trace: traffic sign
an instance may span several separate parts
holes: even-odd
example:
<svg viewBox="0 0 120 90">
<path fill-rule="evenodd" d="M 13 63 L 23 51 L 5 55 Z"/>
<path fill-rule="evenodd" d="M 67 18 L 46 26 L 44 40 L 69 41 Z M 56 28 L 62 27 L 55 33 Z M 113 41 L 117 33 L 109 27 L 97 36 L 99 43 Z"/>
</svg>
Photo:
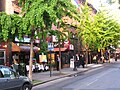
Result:
<svg viewBox="0 0 120 90">
<path fill-rule="evenodd" d="M 54 44 L 49 42 L 48 45 L 48 51 L 50 51 L 54 50 Z"/>
</svg>

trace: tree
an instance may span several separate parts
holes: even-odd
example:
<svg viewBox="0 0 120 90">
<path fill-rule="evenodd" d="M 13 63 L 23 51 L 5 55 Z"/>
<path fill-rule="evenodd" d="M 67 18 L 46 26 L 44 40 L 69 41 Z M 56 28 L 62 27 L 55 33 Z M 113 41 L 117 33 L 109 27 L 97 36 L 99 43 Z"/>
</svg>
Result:
<svg viewBox="0 0 120 90">
<path fill-rule="evenodd" d="M 92 8 L 89 7 L 86 1 L 85 4 L 80 7 L 81 9 L 81 14 L 80 12 L 81 17 L 80 20 L 80 24 L 77 28 L 77 34 L 80 40 L 81 42 L 82 40 L 82 45 L 84 46 L 83 49 L 84 50 L 86 51 L 86 56 L 85 54 L 86 58 L 86 65 L 88 61 L 88 51 L 91 44 L 94 40 L 94 37 L 90 31 L 93 29 L 93 25 L 92 27 L 93 23 L 93 18 L 91 14 Z"/>
<path fill-rule="evenodd" d="M 92 30 L 96 31 L 96 42 L 99 42 L 95 44 L 94 47 L 96 46 L 96 48 L 101 48 L 105 47 L 110 44 L 114 44 L 115 42 L 118 43 L 115 41 L 119 39 L 115 37 L 119 37 L 120 36 L 119 31 L 120 25 L 117 21 L 112 18 L 113 17 L 109 15 L 102 11 L 101 11 L 97 13 L 94 18 L 94 24 L 93 22 L 94 26 L 94 29 Z"/>
<path fill-rule="evenodd" d="M 0 12 L 0 38 L 3 38 L 1 39 L 6 41 L 8 38 L 11 39 L 13 38 L 14 39 L 13 36 L 16 35 L 21 36 L 22 34 L 22 33 L 19 26 L 22 20 L 22 18 L 16 14 L 9 15 L 4 12 Z M 10 38 L 11 36 L 12 38 Z"/>
<path fill-rule="evenodd" d="M 70 1 L 71 0 L 19 0 L 20 3 L 22 8 L 23 22 L 22 27 L 23 25 L 23 33 L 28 34 L 26 35 L 30 35 L 31 39 L 31 41 L 30 62 L 29 67 L 30 65 L 29 76 L 29 77 L 32 81 L 32 61 L 33 53 L 32 55 L 33 49 L 33 41 L 35 36 L 41 37 L 40 36 L 41 34 L 39 33 L 43 32 L 48 31 L 47 34 L 51 32 L 49 31 L 54 32 L 53 30 L 51 31 L 52 25 L 53 24 L 57 26 L 58 26 L 57 20 L 59 20 L 60 23 L 62 21 L 62 17 L 65 16 L 73 17 L 77 15 L 79 13 L 76 10 L 75 6 L 72 5 Z M 45 39 L 45 38 L 43 35 L 43 43 Z M 36 34 L 34 33 L 37 32 Z"/>
<path fill-rule="evenodd" d="M 20 36 L 22 35 L 19 25 L 20 25 L 22 18 L 16 14 L 9 15 L 4 12 L 0 12 L 0 37 L 1 41 L 7 41 L 8 42 L 9 54 L 9 63 L 12 64 L 12 51 L 11 47 L 12 49 L 11 45 L 12 47 L 12 42 L 14 39 L 15 35 Z"/>
<path fill-rule="evenodd" d="M 87 47 L 87 49 L 91 49 L 95 50 L 99 48 L 103 48 L 110 44 L 114 44 L 117 40 L 118 43 L 119 39 L 115 37 L 120 37 L 120 33 L 119 28 L 120 28 L 120 24 L 115 20 L 107 13 L 103 11 L 99 11 L 95 14 L 91 16 L 90 11 L 91 11 L 89 7 L 85 4 L 82 8 L 81 6 L 81 11 L 80 26 L 77 28 L 78 36 L 83 39 L 82 40 L 83 45 Z"/>
</svg>

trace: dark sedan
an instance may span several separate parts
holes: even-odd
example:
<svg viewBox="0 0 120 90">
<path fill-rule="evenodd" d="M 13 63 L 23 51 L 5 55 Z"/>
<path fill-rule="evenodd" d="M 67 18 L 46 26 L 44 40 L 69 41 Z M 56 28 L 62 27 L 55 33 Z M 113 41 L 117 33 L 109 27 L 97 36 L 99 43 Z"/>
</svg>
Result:
<svg viewBox="0 0 120 90">
<path fill-rule="evenodd" d="M 32 84 L 28 77 L 24 76 L 20 76 L 12 69 L 6 66 L 0 65 L 0 90 L 31 90 L 32 88 Z"/>
</svg>

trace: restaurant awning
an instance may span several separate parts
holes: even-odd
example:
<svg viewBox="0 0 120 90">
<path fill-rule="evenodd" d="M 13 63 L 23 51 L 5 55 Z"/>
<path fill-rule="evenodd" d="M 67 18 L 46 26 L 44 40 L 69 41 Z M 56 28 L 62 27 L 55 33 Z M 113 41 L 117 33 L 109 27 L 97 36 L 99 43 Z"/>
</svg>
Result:
<svg viewBox="0 0 120 90">
<path fill-rule="evenodd" d="M 53 48 L 55 49 L 52 51 L 57 52 L 59 51 L 59 48 Z M 67 50 L 67 48 L 60 48 L 61 51 L 63 51 Z"/>
<path fill-rule="evenodd" d="M 20 51 L 30 51 L 30 45 L 21 45 L 23 46 L 18 46 L 20 47 Z M 38 47 L 34 46 L 33 49 L 33 51 L 39 51 Z"/>
<path fill-rule="evenodd" d="M 16 44 L 12 42 L 12 52 L 20 52 L 20 47 Z"/>
<path fill-rule="evenodd" d="M 30 46 L 31 45 L 23 44 L 19 46 L 15 43 L 12 42 L 12 52 L 16 52 L 25 51 L 30 51 Z M 34 46 L 33 49 L 33 51 L 39 51 L 38 47 Z"/>
</svg>

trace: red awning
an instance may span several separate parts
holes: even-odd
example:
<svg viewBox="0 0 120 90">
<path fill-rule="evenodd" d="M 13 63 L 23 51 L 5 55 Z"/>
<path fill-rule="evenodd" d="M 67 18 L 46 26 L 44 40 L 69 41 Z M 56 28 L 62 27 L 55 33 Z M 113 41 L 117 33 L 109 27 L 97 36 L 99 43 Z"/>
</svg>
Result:
<svg viewBox="0 0 120 90">
<path fill-rule="evenodd" d="M 12 51 L 15 52 L 20 52 L 20 47 L 16 44 L 12 42 Z"/>
<path fill-rule="evenodd" d="M 54 51 L 55 52 L 59 51 L 59 48 L 54 48 L 53 52 Z M 64 51 L 68 49 L 66 48 L 61 48 L 60 47 L 61 51 Z"/>
</svg>

